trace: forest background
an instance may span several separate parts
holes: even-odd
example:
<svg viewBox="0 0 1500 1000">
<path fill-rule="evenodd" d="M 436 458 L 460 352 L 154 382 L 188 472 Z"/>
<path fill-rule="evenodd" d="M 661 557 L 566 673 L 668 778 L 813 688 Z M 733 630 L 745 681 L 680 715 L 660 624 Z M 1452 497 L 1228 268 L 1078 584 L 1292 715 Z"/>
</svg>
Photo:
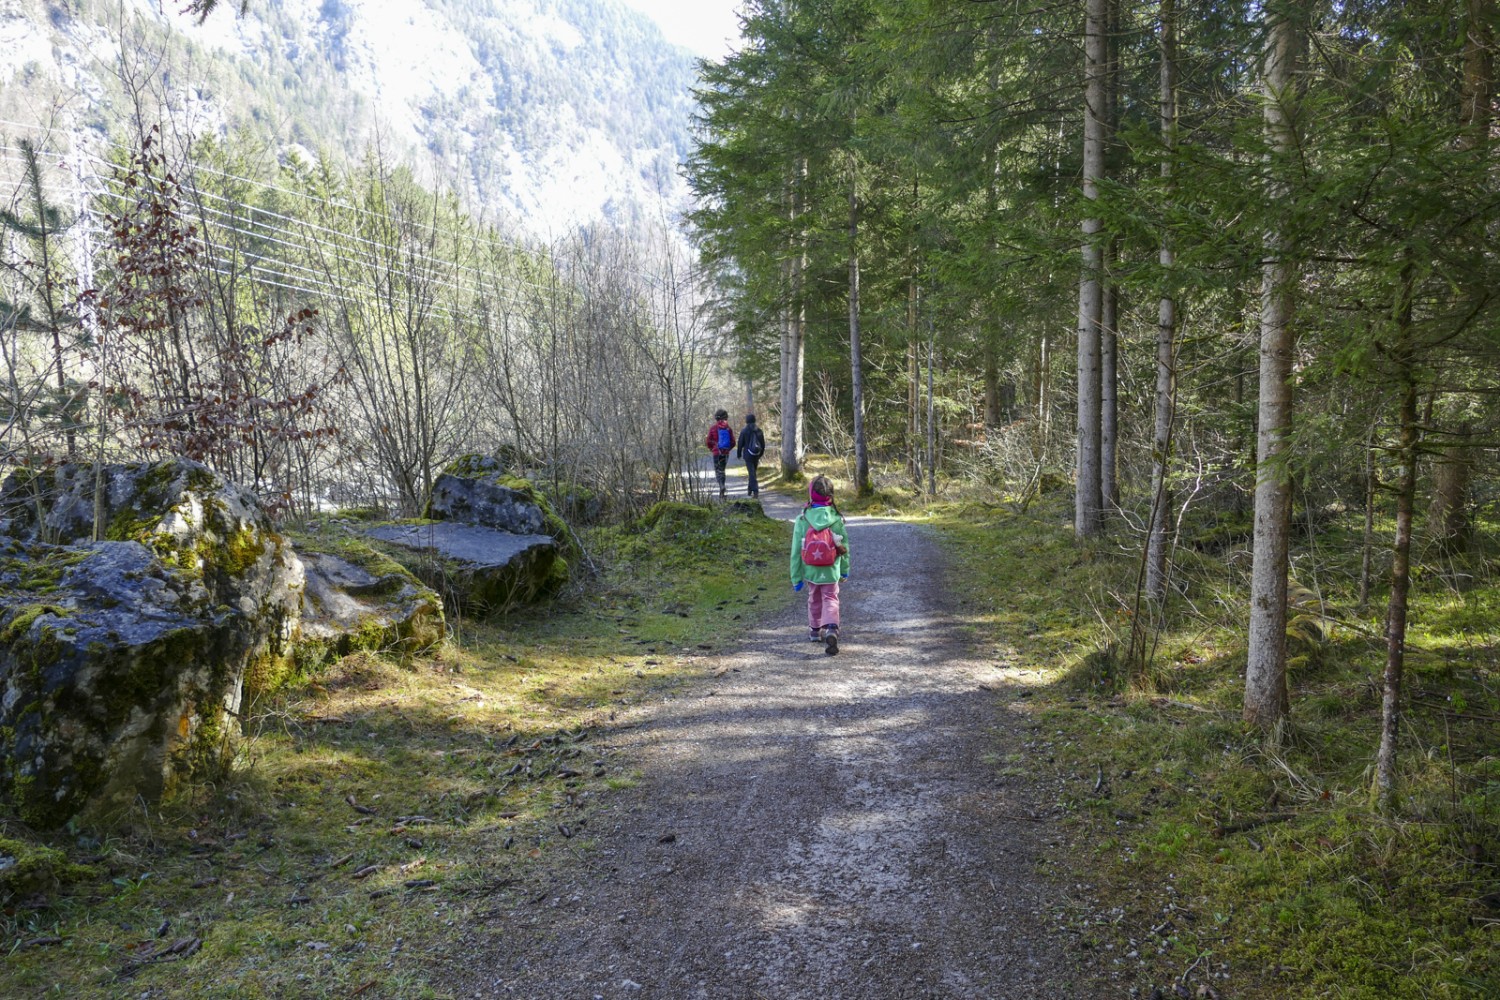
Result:
<svg viewBox="0 0 1500 1000">
<path fill-rule="evenodd" d="M 1216 945 L 1330 991 L 1402 989 L 1396 968 L 1419 969 L 1422 995 L 1480 995 L 1494 983 L 1500 781 L 1496 555 L 1496 8 L 1491 0 L 1402 3 L 1002 3 L 763 0 L 746 4 L 742 49 L 698 69 L 696 138 L 687 162 L 694 264 L 669 226 L 585 227 L 546 243 L 491 224 L 451 186 L 440 191 L 377 144 L 351 157 L 304 157 L 250 131 L 207 135 L 171 127 L 176 90 L 159 76 L 118 73 L 128 126 L 112 132 L 91 187 L 35 128 L 6 145 L 15 180 L 6 219 L 7 464 L 184 453 L 206 460 L 293 514 L 326 503 L 420 514 L 436 470 L 465 450 L 509 450 L 541 480 L 596 489 L 621 517 L 690 490 L 702 413 L 741 379 L 775 428 L 782 476 L 829 470 L 876 509 L 923 506 L 966 540 L 986 638 L 1025 632 L 1064 688 L 1096 699 L 1082 759 L 1100 770 L 1080 815 L 1142 828 L 1125 846 L 1100 835 L 1124 886 L 1155 864 L 1213 866 L 1259 924 L 1250 938 Z M 1015 552 L 1057 547 L 1075 608 L 1032 608 Z M 1117 777 L 1165 769 L 1177 792 L 1138 790 L 1151 809 L 1104 797 L 1106 759 Z M 1195 734 L 1163 755 L 1163 732 Z"/>
</svg>

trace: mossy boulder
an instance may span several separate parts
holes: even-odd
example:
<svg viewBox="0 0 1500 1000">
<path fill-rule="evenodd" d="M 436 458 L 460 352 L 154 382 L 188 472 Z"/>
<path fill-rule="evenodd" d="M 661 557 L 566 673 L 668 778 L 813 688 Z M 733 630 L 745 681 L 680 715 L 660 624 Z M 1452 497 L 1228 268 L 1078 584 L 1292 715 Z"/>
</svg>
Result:
<svg viewBox="0 0 1500 1000">
<path fill-rule="evenodd" d="M 346 535 L 346 526 L 332 526 L 318 539 L 298 544 L 306 575 L 301 634 L 296 648 L 299 664 L 309 668 L 326 659 L 369 649 L 390 650 L 409 657 L 440 644 L 446 634 L 442 603 L 437 593 L 417 580 L 408 570 L 367 544 Z M 337 550 L 314 552 L 314 547 Z"/>
<path fill-rule="evenodd" d="M 484 613 L 500 611 L 553 591 L 566 581 L 566 566 L 556 539 L 546 534 L 519 534 L 480 525 L 438 521 L 418 524 L 390 524 L 365 527 L 365 535 L 395 554 L 413 574 L 443 595 L 456 609 Z"/>
<path fill-rule="evenodd" d="M 685 531 L 704 530 L 714 521 L 714 512 L 712 508 L 678 501 L 661 501 L 652 505 L 637 521 L 638 531 L 673 534 Z"/>
<path fill-rule="evenodd" d="M 214 598 L 199 575 L 169 564 L 140 542 L 103 542 L 68 549 L 8 540 L 0 548 L 0 792 L 27 823 L 39 828 L 56 828 L 77 817 L 105 817 L 127 807 L 138 798 L 155 802 L 172 781 L 218 763 L 229 735 L 231 713 L 239 708 L 245 671 L 266 646 L 263 623 Z M 39 564 L 60 566 L 56 579 L 42 595 L 18 586 L 28 570 Z"/>
<path fill-rule="evenodd" d="M 170 459 L 151 463 L 66 464 L 42 470 L 17 470 L 0 485 L 0 514 L 6 534 L 26 541 L 68 545 L 99 540 L 142 543 L 166 565 L 201 583 L 215 605 L 225 605 L 251 620 L 265 636 L 255 653 L 273 658 L 287 656 L 298 623 L 303 587 L 302 567 L 288 541 L 276 531 L 255 495 L 195 461 Z"/>
<path fill-rule="evenodd" d="M 72 863 L 63 852 L 55 848 L 9 837 L 0 837 L 0 904 L 7 904 L 15 899 L 39 892 L 51 892 L 66 884 L 100 877 L 100 872 L 92 866 Z"/>
<path fill-rule="evenodd" d="M 530 481 L 509 473 L 498 459 L 468 454 L 452 463 L 436 479 L 428 509 L 433 519 L 473 524 L 521 535 L 546 534 L 565 545 L 568 534 L 566 525 Z"/>
</svg>

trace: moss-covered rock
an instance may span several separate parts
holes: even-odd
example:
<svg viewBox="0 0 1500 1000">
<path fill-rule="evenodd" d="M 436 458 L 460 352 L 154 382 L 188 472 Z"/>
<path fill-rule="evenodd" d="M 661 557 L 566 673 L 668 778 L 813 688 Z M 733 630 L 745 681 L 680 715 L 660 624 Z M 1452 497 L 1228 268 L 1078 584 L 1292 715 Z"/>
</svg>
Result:
<svg viewBox="0 0 1500 1000">
<path fill-rule="evenodd" d="M 566 581 L 566 563 L 560 571 L 561 549 L 553 538 L 544 534 L 521 535 L 483 526 L 439 521 L 422 524 L 391 524 L 366 527 L 365 535 L 390 548 L 413 574 L 443 595 L 456 609 L 490 614 L 534 599 L 558 588 Z"/>
<path fill-rule="evenodd" d="M 307 541 L 298 547 L 307 573 L 301 632 L 297 645 L 298 667 L 308 670 L 329 659 L 362 650 L 390 650 L 408 657 L 440 644 L 446 634 L 442 603 L 437 593 L 417 580 L 407 569 L 374 548 L 352 537 L 323 542 L 323 547 L 336 548 L 337 552 L 312 551 L 319 541 Z"/>
<path fill-rule="evenodd" d="M 95 540 L 140 542 L 167 564 L 202 584 L 214 604 L 227 606 L 250 619 L 265 636 L 254 655 L 275 658 L 288 656 L 299 617 L 303 583 L 301 566 L 289 542 L 277 532 L 254 494 L 198 463 L 184 459 L 169 459 L 151 463 L 66 464 L 39 471 L 17 470 L 0 487 L 0 513 L 7 534 L 20 539 L 66 546 Z"/>
<path fill-rule="evenodd" d="M 93 867 L 71 862 L 63 852 L 55 848 L 9 837 L 0 837 L 0 904 L 37 892 L 50 892 L 68 883 L 99 877 L 99 871 Z"/>
<path fill-rule="evenodd" d="M 232 718 L 243 697 L 268 689 L 286 675 L 301 613 L 303 565 L 252 494 L 193 461 L 173 460 L 151 463 L 68 466 L 13 472 L 0 487 L 0 522 L 7 537 L 0 552 L 0 789 L 35 826 L 54 826 L 83 814 L 108 811 L 141 796 L 150 802 L 178 777 L 216 768 L 237 729 Z"/>
<path fill-rule="evenodd" d="M 510 474 L 495 460 L 477 456 L 466 456 L 451 464 L 437 479 L 432 490 L 429 511 L 434 519 L 469 523 L 522 535 L 547 534 L 560 540 L 566 535 L 566 526 L 528 480 Z"/>
<path fill-rule="evenodd" d="M 685 530 L 700 530 L 710 524 L 715 517 L 712 508 L 676 501 L 660 501 L 652 506 L 637 520 L 638 530 L 650 532 L 673 532 Z"/>
<path fill-rule="evenodd" d="M 65 551 L 70 560 L 45 604 L 25 591 L 0 590 L 0 791 L 26 822 L 39 828 L 55 828 L 76 817 L 105 816 L 141 798 L 153 802 L 174 779 L 191 774 L 221 754 L 230 713 L 238 708 L 244 671 L 266 638 L 256 622 L 212 598 L 200 578 L 169 565 L 139 542 L 104 542 Z M 17 564 L 55 556 L 48 546 L 8 543 L 0 560 L 8 580 Z"/>
</svg>

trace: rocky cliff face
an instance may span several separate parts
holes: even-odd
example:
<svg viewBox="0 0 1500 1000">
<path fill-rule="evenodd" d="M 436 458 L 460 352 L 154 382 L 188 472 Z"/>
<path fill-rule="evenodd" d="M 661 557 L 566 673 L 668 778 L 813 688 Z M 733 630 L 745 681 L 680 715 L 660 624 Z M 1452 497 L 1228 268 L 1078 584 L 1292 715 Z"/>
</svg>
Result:
<svg viewBox="0 0 1500 1000">
<path fill-rule="evenodd" d="M 228 135 L 243 127 L 273 133 L 273 140 L 357 158 L 376 137 L 431 179 L 452 184 L 490 212 L 508 216 L 523 228 L 544 234 L 602 218 L 622 225 L 671 213 L 686 195 L 677 168 L 687 150 L 693 58 L 667 43 L 649 20 L 612 0 L 258 0 L 239 18 L 226 2 L 201 25 L 156 0 L 0 0 L 0 134 L 46 119 L 105 138 L 128 109 L 120 73 L 143 77 L 171 103 L 178 126 L 196 133 Z M 143 71 L 164 54 L 157 73 Z"/>
</svg>

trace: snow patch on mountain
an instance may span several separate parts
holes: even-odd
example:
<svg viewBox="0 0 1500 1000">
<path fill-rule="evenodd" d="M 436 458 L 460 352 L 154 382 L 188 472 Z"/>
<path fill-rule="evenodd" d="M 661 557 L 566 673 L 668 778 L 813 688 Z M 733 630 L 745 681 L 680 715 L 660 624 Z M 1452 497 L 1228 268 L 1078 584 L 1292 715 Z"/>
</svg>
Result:
<svg viewBox="0 0 1500 1000">
<path fill-rule="evenodd" d="M 677 167 L 687 148 L 693 74 L 691 54 L 666 42 L 652 21 L 612 0 L 258 0 L 239 18 L 228 0 L 202 23 L 175 12 L 176 0 L 0 1 L 0 91 L 24 84 L 38 99 L 0 98 L 0 118 L 71 119 L 97 129 L 122 120 L 127 109 L 117 67 L 122 61 L 138 69 L 157 60 L 178 129 L 227 135 L 249 118 L 277 131 L 280 142 L 329 149 L 356 159 L 376 140 L 427 180 L 450 184 L 487 212 L 503 214 L 540 233 L 552 233 L 603 218 L 676 216 L 688 197 Z"/>
</svg>

